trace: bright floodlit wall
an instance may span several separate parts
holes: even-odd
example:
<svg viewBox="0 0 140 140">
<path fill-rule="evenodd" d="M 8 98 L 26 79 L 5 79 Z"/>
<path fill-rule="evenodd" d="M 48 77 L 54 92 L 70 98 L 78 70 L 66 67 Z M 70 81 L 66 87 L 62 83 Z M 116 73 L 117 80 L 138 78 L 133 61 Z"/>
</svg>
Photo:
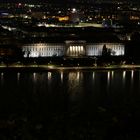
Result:
<svg viewBox="0 0 140 140">
<path fill-rule="evenodd" d="M 59 56 L 63 56 L 65 51 L 65 46 L 64 44 L 56 43 L 36 43 L 34 44 L 30 44 L 24 45 L 22 49 L 24 53 L 24 57 L 44 57 Z"/>
<path fill-rule="evenodd" d="M 70 45 L 68 49 L 67 50 L 67 55 L 70 56 L 82 56 L 84 53 L 84 46 L 82 45 Z"/>
<path fill-rule="evenodd" d="M 104 44 L 108 50 L 110 50 L 112 56 L 123 56 L 125 52 L 125 48 L 124 44 L 120 43 L 88 43 L 86 46 L 86 55 L 89 56 L 98 56 L 102 55 L 102 51 Z"/>
<path fill-rule="evenodd" d="M 65 43 L 36 43 L 32 44 L 27 44 L 23 46 L 22 45 L 22 50 L 24 53 L 24 57 L 48 57 L 59 56 L 63 56 L 67 54 L 69 51 L 69 55 L 67 56 L 73 57 L 77 56 L 81 57 L 84 51 L 86 56 L 101 56 L 102 54 L 103 46 L 106 46 L 107 50 L 109 50 L 112 56 L 123 56 L 125 53 L 125 48 L 124 44 L 120 43 L 88 43 L 84 44 L 85 46 L 85 52 L 83 46 L 83 45 L 80 44 L 76 46 L 72 44 L 68 47 L 67 52 L 66 49 L 67 47 Z"/>
</svg>

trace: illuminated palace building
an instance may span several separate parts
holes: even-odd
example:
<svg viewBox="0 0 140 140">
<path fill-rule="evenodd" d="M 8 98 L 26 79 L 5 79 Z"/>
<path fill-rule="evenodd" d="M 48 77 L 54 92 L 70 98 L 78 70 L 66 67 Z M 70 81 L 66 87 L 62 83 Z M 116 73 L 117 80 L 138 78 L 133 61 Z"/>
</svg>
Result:
<svg viewBox="0 0 140 140">
<path fill-rule="evenodd" d="M 63 43 L 41 43 L 27 44 L 22 46 L 22 49 L 24 53 L 24 57 L 45 57 L 62 56 L 74 57 L 91 56 L 101 56 L 103 51 L 103 47 L 107 49 L 106 50 L 110 51 L 110 55 L 115 56 L 123 56 L 125 52 L 125 47 L 123 43 L 88 43 L 84 40 L 68 40 Z"/>
</svg>

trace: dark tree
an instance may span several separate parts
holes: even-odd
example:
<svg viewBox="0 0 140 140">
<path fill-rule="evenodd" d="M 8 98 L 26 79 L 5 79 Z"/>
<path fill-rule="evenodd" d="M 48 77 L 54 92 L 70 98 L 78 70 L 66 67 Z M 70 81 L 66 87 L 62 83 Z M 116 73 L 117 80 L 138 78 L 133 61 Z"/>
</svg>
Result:
<svg viewBox="0 0 140 140">
<path fill-rule="evenodd" d="M 27 58 L 29 58 L 31 52 L 29 50 L 27 53 Z"/>
<path fill-rule="evenodd" d="M 105 44 L 104 45 L 102 51 L 102 56 L 107 56 L 108 52 L 108 50 Z"/>
<path fill-rule="evenodd" d="M 131 40 L 134 41 L 140 42 L 140 33 L 138 32 L 134 32 L 131 36 Z"/>
<path fill-rule="evenodd" d="M 111 49 L 109 47 L 107 50 L 107 56 L 111 56 Z"/>
</svg>

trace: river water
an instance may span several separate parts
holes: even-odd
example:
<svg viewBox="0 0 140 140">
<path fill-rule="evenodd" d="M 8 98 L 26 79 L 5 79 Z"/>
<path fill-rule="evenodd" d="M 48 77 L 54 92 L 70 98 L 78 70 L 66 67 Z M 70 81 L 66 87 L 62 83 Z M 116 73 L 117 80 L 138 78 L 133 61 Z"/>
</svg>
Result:
<svg viewBox="0 0 140 140">
<path fill-rule="evenodd" d="M 0 139 L 9 140 L 33 140 L 43 140 L 41 139 L 50 140 L 71 140 L 75 139 L 90 140 L 92 139 L 99 140 L 109 139 L 116 140 L 139 139 L 140 135 L 139 131 L 140 105 L 140 71 L 136 71 L 132 70 L 128 71 L 119 70 L 109 71 L 102 71 L 75 70 L 71 71 L 65 70 L 56 71 L 36 72 L 0 72 Z"/>
</svg>

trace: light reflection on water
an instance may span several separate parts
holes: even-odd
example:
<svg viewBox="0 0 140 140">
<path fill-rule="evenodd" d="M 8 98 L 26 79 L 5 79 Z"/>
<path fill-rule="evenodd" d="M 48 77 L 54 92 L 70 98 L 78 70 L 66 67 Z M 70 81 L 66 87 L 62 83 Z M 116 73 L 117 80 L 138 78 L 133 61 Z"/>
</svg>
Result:
<svg viewBox="0 0 140 140">
<path fill-rule="evenodd" d="M 74 71 L 76 72 L 69 72 L 68 75 L 68 93 L 70 93 L 71 99 L 73 99 L 77 96 L 80 95 L 81 91 L 82 93 L 82 85 L 83 77 L 83 73 L 79 71 Z"/>
<path fill-rule="evenodd" d="M 0 77 L 1 81 L 2 86 L 4 82 L 4 73 L 2 72 L 0 76 L 1 78 Z"/>
<path fill-rule="evenodd" d="M 94 80 L 98 77 L 95 78 L 95 75 L 99 75 L 97 76 L 101 75 L 100 76 L 104 74 L 104 77 L 106 74 L 107 80 L 107 81 L 112 80 L 113 80 L 113 78 L 117 77 L 115 76 L 116 74 L 120 76 L 118 77 L 122 77 L 123 80 L 129 79 L 127 75 L 129 75 L 130 72 L 131 74 L 131 79 L 134 79 L 135 73 L 136 71 L 132 70 L 130 71 L 123 70 L 125 71 L 92 71 L 94 72 L 90 71 L 72 71 L 68 72 L 64 71 L 56 72 L 44 72 L 40 74 L 42 75 L 46 75 L 47 73 L 47 80 L 52 80 L 52 75 L 53 73 L 54 77 L 57 75 L 59 75 L 61 80 L 64 80 L 64 72 L 67 77 L 68 75 L 68 81 L 78 81 L 83 80 L 83 78 L 86 74 L 90 74 L 90 78 L 91 76 L 93 81 Z M 30 75 L 29 78 L 32 74 L 33 77 L 31 77 L 35 80 L 40 79 L 37 77 L 41 76 L 36 72 L 32 73 L 27 73 Z M 17 74 L 16 72 L 17 78 L 17 80 L 21 80 L 20 79 L 22 73 L 18 72 Z M 5 75 L 5 74 L 8 75 L 10 74 L 6 73 L 4 74 L 2 71 L 0 74 L 1 79 L 3 79 Z M 140 70 L 136 72 L 140 73 Z M 26 76 L 26 73 L 23 74 Z M 139 77 L 140 77 L 140 75 L 139 73 Z"/>
<path fill-rule="evenodd" d="M 20 73 L 18 71 L 17 76 L 17 80 L 19 83 L 20 77 Z"/>
<path fill-rule="evenodd" d="M 37 81 L 37 77 L 35 71 L 33 74 L 33 81 L 36 82 Z"/>
<path fill-rule="evenodd" d="M 95 72 L 94 71 L 92 76 L 94 81 L 95 77 Z"/>
<path fill-rule="evenodd" d="M 126 76 L 126 71 L 123 71 L 123 79 L 122 77 L 123 81 L 123 86 L 125 86 Z"/>
<path fill-rule="evenodd" d="M 112 78 L 114 78 L 114 71 L 112 71 L 111 74 Z"/>
<path fill-rule="evenodd" d="M 107 76 L 107 83 L 109 87 L 110 85 L 110 80 L 111 82 L 110 75 L 110 71 L 108 71 Z"/>
<path fill-rule="evenodd" d="M 133 86 L 134 78 L 134 70 L 132 70 L 131 73 L 131 86 Z"/>
<path fill-rule="evenodd" d="M 87 136 L 89 131 L 94 135 L 92 131 L 96 130 L 94 133 L 98 132 L 97 133 L 98 137 L 101 131 L 103 135 L 104 134 L 108 134 L 110 137 L 110 130 L 114 129 L 114 134 L 116 131 L 115 126 L 119 130 L 120 126 L 125 132 L 124 126 L 128 127 L 127 122 L 130 120 L 134 120 L 137 118 L 129 118 L 132 116 L 132 112 L 136 109 L 136 116 L 140 117 L 140 100 L 139 102 L 140 96 L 139 92 L 140 90 L 140 71 L 125 71 L 127 70 L 122 71 L 118 70 L 112 71 L 79 71 L 81 70 L 74 71 L 70 71 L 64 70 L 62 71 L 36 72 L 22 72 L 18 73 L 14 72 L 8 72 L 0 73 L 0 107 L 0 111 L 4 109 L 5 114 L 3 115 L 10 117 L 15 115 L 17 119 L 19 130 L 25 130 L 31 128 L 34 133 L 37 134 L 42 131 L 45 132 L 43 127 L 48 129 L 46 130 L 52 130 L 49 132 L 55 132 L 51 134 L 47 132 L 48 136 L 50 134 L 53 139 L 54 134 L 59 134 L 56 136 L 64 135 L 64 129 L 67 125 L 67 133 L 68 138 L 70 134 L 72 140 L 71 132 L 80 135 L 80 139 L 83 135 Z M 39 130 L 35 130 L 34 126 L 38 126 Z M 42 132 L 39 136 L 39 140 L 42 135 Z M 115 134 L 118 136 L 119 131 Z M 19 125 L 23 122 L 23 125 Z"/>
<path fill-rule="evenodd" d="M 52 73 L 50 72 L 48 72 L 48 80 L 51 80 L 52 76 Z"/>
<path fill-rule="evenodd" d="M 63 71 L 60 72 L 61 77 L 61 81 L 63 84 Z"/>
<path fill-rule="evenodd" d="M 80 76 L 79 73 L 80 75 L 79 71 L 77 72 L 70 72 L 68 75 L 68 80 L 73 82 L 77 81 L 75 82 L 79 81 Z"/>
<path fill-rule="evenodd" d="M 94 96 L 102 94 L 105 95 L 105 93 L 110 94 L 114 94 L 114 92 L 117 92 L 117 94 L 126 92 L 126 91 L 130 92 L 139 91 L 140 87 L 138 83 L 140 83 L 140 71 L 133 71 L 135 70 L 128 71 L 124 70 L 124 71 L 82 71 L 79 70 L 75 71 L 68 71 L 62 70 L 64 71 L 45 72 L 37 73 L 39 72 L 27 73 L 22 72 L 14 73 L 9 73 L 5 72 L 5 73 L 1 72 L 0 75 L 0 87 L 4 87 L 10 86 L 14 92 L 17 88 L 18 87 L 20 91 L 23 86 L 27 91 L 28 92 L 32 92 L 36 94 L 44 93 L 45 94 L 52 94 L 57 93 L 57 92 L 62 94 L 65 93 L 69 95 L 70 95 L 70 99 L 74 100 L 79 98 L 85 94 L 89 94 L 89 93 Z"/>
<path fill-rule="evenodd" d="M 133 80 L 134 76 L 134 70 L 132 70 L 131 73 L 131 80 Z"/>
<path fill-rule="evenodd" d="M 125 81 L 126 75 L 126 71 L 123 71 L 123 81 Z"/>
<path fill-rule="evenodd" d="M 48 84 L 50 85 L 48 86 L 54 86 L 55 83 L 59 83 L 57 84 L 63 86 L 66 84 L 68 89 L 71 91 L 69 92 L 75 92 L 75 90 L 80 92 L 82 88 L 86 85 L 87 86 L 89 85 L 93 87 L 90 87 L 91 91 L 95 88 L 96 89 L 100 87 L 102 85 L 109 87 L 111 87 L 111 88 L 115 86 L 115 87 L 120 86 L 118 87 L 123 87 L 127 84 L 133 85 L 136 78 L 135 74 L 136 72 L 138 73 L 138 77 L 137 80 L 140 80 L 140 71 L 135 71 L 133 70 L 129 71 L 123 70 L 125 71 L 78 71 L 68 71 L 62 70 L 64 71 L 56 72 L 51 72 L 35 73 L 37 72 L 31 73 L 16 73 L 16 78 L 18 83 L 21 81 L 28 80 L 33 84 L 38 83 L 38 82 L 43 84 L 41 85 Z M 0 81 L 2 85 L 6 79 L 8 82 L 8 79 L 13 77 L 13 79 L 15 75 L 14 74 L 10 74 L 8 77 L 9 73 L 5 73 L 5 75 L 2 71 L 0 74 Z M 31 79 L 30 78 L 34 81 L 30 81 Z M 140 81 L 137 82 L 140 83 Z M 86 81 L 87 83 L 84 82 Z M 65 84 L 63 85 L 60 84 Z M 33 82 L 35 83 L 32 83 Z M 94 87 L 95 86 L 97 87 Z"/>
</svg>

